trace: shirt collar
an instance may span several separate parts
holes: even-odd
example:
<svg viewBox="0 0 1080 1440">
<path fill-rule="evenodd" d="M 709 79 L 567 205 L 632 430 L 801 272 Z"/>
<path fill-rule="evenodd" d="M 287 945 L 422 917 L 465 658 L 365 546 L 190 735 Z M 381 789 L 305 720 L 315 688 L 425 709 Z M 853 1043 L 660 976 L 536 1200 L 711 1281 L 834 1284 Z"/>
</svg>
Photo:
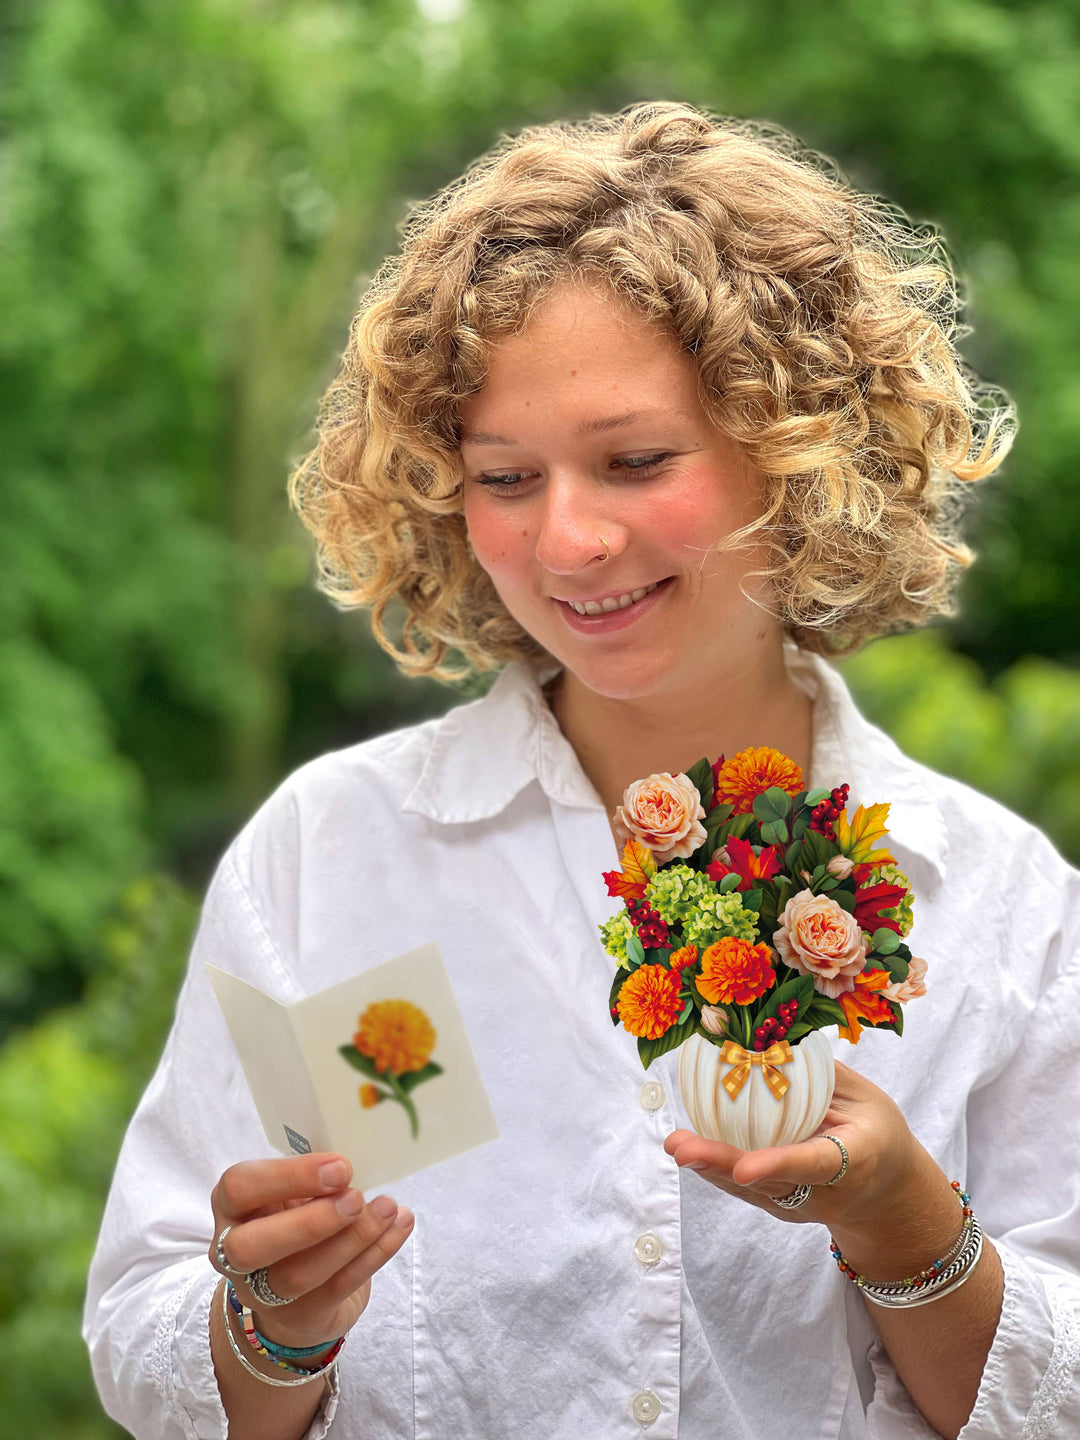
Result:
<svg viewBox="0 0 1080 1440">
<path fill-rule="evenodd" d="M 573 808 L 595 808 L 602 803 L 552 714 L 541 689 L 544 678 L 522 660 L 509 663 L 484 698 L 454 708 L 434 726 L 434 737 L 419 777 L 402 808 L 443 824 L 471 823 L 495 817 L 533 780 L 553 800 Z M 888 829 L 892 847 L 903 852 L 902 865 L 911 857 L 923 861 L 937 883 L 943 879 L 947 854 L 947 830 L 931 785 L 932 775 L 902 754 L 894 741 L 860 714 L 843 679 L 826 661 L 789 643 L 784 652 L 793 678 L 813 699 L 813 746 L 809 784 L 827 786 L 849 782 L 853 800 L 868 806 L 882 800 L 890 802 Z"/>
</svg>

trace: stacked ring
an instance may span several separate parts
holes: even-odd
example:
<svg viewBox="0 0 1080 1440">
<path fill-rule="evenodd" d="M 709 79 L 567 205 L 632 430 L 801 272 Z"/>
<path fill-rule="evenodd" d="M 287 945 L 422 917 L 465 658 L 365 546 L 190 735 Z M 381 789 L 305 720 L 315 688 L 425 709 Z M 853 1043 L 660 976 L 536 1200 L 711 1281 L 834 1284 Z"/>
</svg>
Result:
<svg viewBox="0 0 1080 1440">
<path fill-rule="evenodd" d="M 795 1209 L 800 1207 L 808 1201 L 814 1187 L 809 1184 L 799 1184 L 791 1194 L 780 1198 L 770 1197 L 773 1204 L 783 1209 Z"/>
<path fill-rule="evenodd" d="M 268 1281 L 267 1274 L 267 1267 L 261 1267 L 246 1274 L 244 1278 L 252 1294 L 260 1304 L 269 1307 L 283 1306 L 292 1302 L 293 1297 L 281 1297 L 273 1290 Z"/>
<path fill-rule="evenodd" d="M 229 1225 L 222 1230 L 216 1241 L 214 1253 L 215 1264 L 219 1272 L 229 1276 L 244 1277 L 247 1272 L 230 1266 L 224 1251 L 224 1242 L 233 1227 Z"/>
<path fill-rule="evenodd" d="M 847 1171 L 849 1163 L 849 1155 L 843 1143 L 835 1136 L 831 1134 L 824 1134 L 817 1138 L 830 1139 L 839 1149 L 842 1161 L 839 1171 L 828 1182 L 821 1182 L 826 1186 L 832 1186 L 836 1184 L 843 1178 Z"/>
</svg>

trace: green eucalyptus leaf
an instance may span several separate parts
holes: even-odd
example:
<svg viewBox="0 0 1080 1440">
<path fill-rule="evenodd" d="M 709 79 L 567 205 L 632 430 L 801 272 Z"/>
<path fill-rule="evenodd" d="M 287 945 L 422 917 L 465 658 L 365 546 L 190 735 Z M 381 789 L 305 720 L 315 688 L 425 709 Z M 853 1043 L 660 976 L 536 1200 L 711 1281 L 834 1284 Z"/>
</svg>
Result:
<svg viewBox="0 0 1080 1440">
<path fill-rule="evenodd" d="M 881 927 L 874 932 L 871 944 L 872 951 L 883 956 L 887 956 L 896 952 L 900 944 L 900 936 L 889 927 Z"/>
<path fill-rule="evenodd" d="M 831 792 L 828 788 L 816 787 L 808 792 L 805 797 L 805 802 L 810 808 L 814 808 L 823 801 L 830 797 Z"/>
<path fill-rule="evenodd" d="M 634 934 L 626 941 L 626 949 L 628 957 L 634 961 L 639 965 L 643 964 L 645 958 L 642 944 L 638 936 Z"/>
<path fill-rule="evenodd" d="M 720 893 L 725 894 L 737 889 L 741 878 L 738 874 L 732 873 L 723 877 L 718 883 L 718 889 Z"/>
</svg>

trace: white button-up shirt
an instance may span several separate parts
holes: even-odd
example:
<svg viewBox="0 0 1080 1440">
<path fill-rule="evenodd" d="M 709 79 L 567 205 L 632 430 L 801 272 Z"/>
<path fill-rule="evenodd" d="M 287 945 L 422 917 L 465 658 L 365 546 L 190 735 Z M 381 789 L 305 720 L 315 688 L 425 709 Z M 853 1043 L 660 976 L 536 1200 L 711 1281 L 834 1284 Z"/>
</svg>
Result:
<svg viewBox="0 0 1080 1440">
<path fill-rule="evenodd" d="M 222 1170 L 238 1160 L 271 1155 L 202 963 L 210 960 L 289 1002 L 432 939 L 441 946 L 502 1137 L 392 1187 L 417 1216 L 413 1237 L 373 1279 L 372 1297 L 340 1359 L 340 1399 L 329 1399 L 309 1432 L 362 1440 L 762 1440 L 897 1440 L 932 1435 L 878 1343 L 858 1292 L 836 1270 L 823 1226 L 789 1224 L 680 1171 L 663 1149 L 664 1136 L 684 1125 L 673 1053 L 642 1072 L 633 1039 L 608 1018 L 611 967 L 596 926 L 616 909 L 600 877 L 616 860 L 606 813 L 527 667 L 512 664 L 486 697 L 432 721 L 317 759 L 288 779 L 233 843 L 212 881 L 169 1041 L 123 1144 L 90 1277 L 84 1328 L 105 1408 L 140 1439 L 227 1436 L 208 1346 L 210 1192 Z M 813 784 L 851 783 L 853 803 L 891 801 L 890 842 L 917 895 L 912 950 L 928 960 L 928 996 L 908 1006 L 904 1038 L 868 1031 L 857 1048 L 835 1039 L 836 1054 L 890 1093 L 944 1172 L 964 1184 L 1005 1265 L 1004 1309 L 964 1440 L 1037 1440 L 1080 1435 L 1080 1083 L 1080 878 L 1033 828 L 991 801 L 912 762 L 858 714 L 841 679 L 826 663 L 789 648 L 789 666 L 814 699 Z"/>
</svg>

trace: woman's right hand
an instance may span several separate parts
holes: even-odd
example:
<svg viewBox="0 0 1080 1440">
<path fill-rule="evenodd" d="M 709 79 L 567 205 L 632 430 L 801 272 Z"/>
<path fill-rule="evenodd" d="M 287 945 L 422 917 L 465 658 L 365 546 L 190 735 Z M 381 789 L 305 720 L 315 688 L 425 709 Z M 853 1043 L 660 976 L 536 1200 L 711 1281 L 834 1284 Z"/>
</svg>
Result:
<svg viewBox="0 0 1080 1440">
<path fill-rule="evenodd" d="M 396 1254 L 411 1233 L 415 1217 L 384 1194 L 367 1203 L 359 1191 L 348 1188 L 352 1168 L 339 1154 L 321 1154 L 237 1163 L 223 1173 L 211 1196 L 215 1225 L 209 1256 L 216 1269 L 216 1239 L 230 1226 L 223 1248 L 229 1268 L 247 1273 L 265 1267 L 270 1288 L 291 1303 L 270 1308 L 259 1304 L 240 1275 L 230 1275 L 242 1301 L 251 1307 L 258 1331 L 280 1344 L 305 1347 L 325 1341 L 328 1345 L 351 1328 L 368 1304 L 372 1275 Z"/>
</svg>

